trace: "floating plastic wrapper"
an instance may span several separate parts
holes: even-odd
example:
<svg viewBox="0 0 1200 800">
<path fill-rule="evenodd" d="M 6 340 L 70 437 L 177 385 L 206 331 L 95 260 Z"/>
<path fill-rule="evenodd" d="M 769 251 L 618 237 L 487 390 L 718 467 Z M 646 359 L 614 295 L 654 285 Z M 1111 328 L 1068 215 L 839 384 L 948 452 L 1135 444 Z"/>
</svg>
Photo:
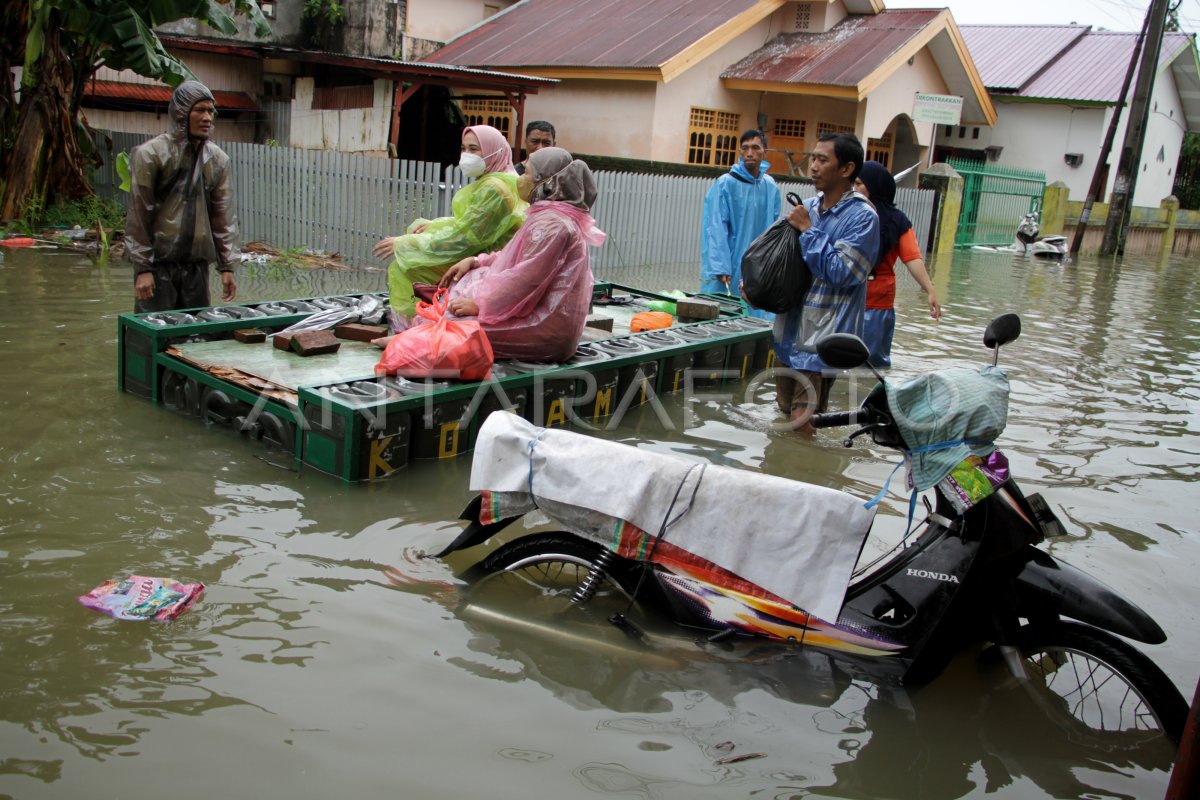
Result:
<svg viewBox="0 0 1200 800">
<path fill-rule="evenodd" d="M 118 619 L 133 620 L 172 620 L 187 609 L 199 598 L 205 587 L 202 583 L 185 584 L 168 578 L 140 576 L 135 575 L 122 580 L 109 580 L 96 587 L 86 594 L 78 596 L 77 600 L 85 606 Z"/>
</svg>

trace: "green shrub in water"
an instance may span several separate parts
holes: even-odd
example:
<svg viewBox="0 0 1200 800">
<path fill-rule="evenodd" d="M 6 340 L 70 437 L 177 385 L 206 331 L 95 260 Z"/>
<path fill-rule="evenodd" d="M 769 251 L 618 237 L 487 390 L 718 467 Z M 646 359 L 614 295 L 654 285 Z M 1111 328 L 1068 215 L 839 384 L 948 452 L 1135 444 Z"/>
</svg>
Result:
<svg viewBox="0 0 1200 800">
<path fill-rule="evenodd" d="M 35 223 L 43 227 L 62 227 L 71 228 L 77 225 L 83 228 L 94 228 L 98 222 L 105 228 L 123 227 L 125 216 L 125 210 L 120 204 L 97 196 L 92 196 L 77 200 L 58 204 L 44 209 Z"/>
</svg>

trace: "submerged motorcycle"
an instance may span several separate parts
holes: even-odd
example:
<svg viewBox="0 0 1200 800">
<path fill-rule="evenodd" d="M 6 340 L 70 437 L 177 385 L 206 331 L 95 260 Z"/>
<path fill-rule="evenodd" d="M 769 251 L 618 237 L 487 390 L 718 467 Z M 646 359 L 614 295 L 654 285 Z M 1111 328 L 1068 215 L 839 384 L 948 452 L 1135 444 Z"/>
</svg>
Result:
<svg viewBox="0 0 1200 800">
<path fill-rule="evenodd" d="M 471 488 L 480 492 L 461 516 L 468 526 L 437 557 L 481 544 L 528 513 L 539 513 L 564 530 L 523 534 L 490 553 L 464 576 L 473 587 L 467 596 L 501 586 L 527 603 L 555 598 L 565 610 L 616 609 L 605 617 L 636 642 L 649 642 L 645 625 L 664 620 L 707 645 L 726 646 L 738 640 L 820 648 L 891 671 L 907 684 L 925 683 L 941 673 L 955 653 L 983 643 L 1066 731 L 1103 746 L 1136 746 L 1150 739 L 1179 741 L 1188 711 L 1184 698 L 1161 669 L 1124 639 L 1159 645 L 1167 636 L 1150 615 L 1106 586 L 1035 546 L 1066 531 L 1040 495 L 1024 495 L 992 441 L 1007 421 L 1007 378 L 996 366 L 1000 347 L 1019 337 L 1021 320 L 1011 313 L 992 320 L 983 338 L 994 359 L 981 369 L 950 368 L 894 384 L 882 378 L 857 410 L 814 416 L 815 427 L 858 426 L 844 444 L 866 434 L 877 444 L 904 452 L 913 491 L 909 509 L 911 535 L 869 565 L 858 564 L 871 515 L 858 533 L 820 509 L 855 517 L 865 503 L 845 493 L 734 469 L 713 478 L 712 465 L 673 466 L 666 460 L 644 467 L 651 454 L 633 447 L 565 431 L 535 429 L 511 415 L 492 414 L 479 434 Z M 824 363 L 844 371 L 868 365 L 868 348 L 853 335 L 835 333 L 817 346 Z M 787 483 L 756 493 L 757 501 L 729 510 L 716 525 L 705 521 L 704 480 L 720 488 L 721 503 L 757 491 L 754 483 Z M 850 566 L 833 607 L 812 587 L 839 570 L 835 550 L 849 547 Z M 753 522 L 774 499 L 782 503 L 810 503 L 773 532 Z M 789 560 L 787 546 L 822 526 L 827 537 L 809 550 L 820 564 Z M 579 483 L 594 470 L 603 485 L 603 466 L 614 476 L 595 502 L 584 502 Z M 623 511 L 614 494 L 636 493 L 641 485 L 652 495 L 640 526 L 629 521 L 643 511 L 642 502 Z M 912 527 L 918 491 L 935 487 L 936 506 L 925 501 L 925 519 Z M 690 540 L 683 524 L 691 515 L 700 515 Z M 797 593 L 816 598 L 807 607 L 796 602 Z"/>
<path fill-rule="evenodd" d="M 1061 261 L 1067 258 L 1069 250 L 1069 244 L 1065 235 L 1041 236 L 1039 216 L 1037 211 L 1025 214 L 1015 233 L 1013 244 L 1001 247 L 979 245 L 972 247 L 973 251 L 1023 255 L 1042 260 Z"/>
</svg>

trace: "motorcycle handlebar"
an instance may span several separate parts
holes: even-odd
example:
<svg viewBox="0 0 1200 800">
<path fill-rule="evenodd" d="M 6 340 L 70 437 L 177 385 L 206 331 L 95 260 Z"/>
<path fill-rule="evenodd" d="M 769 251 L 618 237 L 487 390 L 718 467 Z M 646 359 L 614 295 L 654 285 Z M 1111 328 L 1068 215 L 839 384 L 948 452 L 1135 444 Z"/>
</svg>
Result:
<svg viewBox="0 0 1200 800">
<path fill-rule="evenodd" d="M 848 411 L 844 412 L 828 413 L 814 415 L 811 419 L 811 423 L 814 428 L 843 427 L 857 424 L 859 415 L 859 411 Z"/>
</svg>

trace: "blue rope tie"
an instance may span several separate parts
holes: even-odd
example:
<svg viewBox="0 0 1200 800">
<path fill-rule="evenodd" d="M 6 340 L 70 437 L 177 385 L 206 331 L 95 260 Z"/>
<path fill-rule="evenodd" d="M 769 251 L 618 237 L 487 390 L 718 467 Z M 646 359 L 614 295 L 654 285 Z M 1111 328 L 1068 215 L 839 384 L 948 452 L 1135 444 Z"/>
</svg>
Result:
<svg viewBox="0 0 1200 800">
<path fill-rule="evenodd" d="M 538 442 L 547 429 L 543 427 L 530 442 L 528 446 L 529 458 L 528 489 L 532 501 L 534 496 L 533 481 L 534 472 L 533 461 L 533 452 Z M 536 501 L 534 503 L 536 507 Z"/>
<path fill-rule="evenodd" d="M 890 486 L 891 481 L 898 470 L 906 463 L 903 457 L 895 466 L 889 475 L 884 484 L 874 497 L 869 501 L 864 504 L 864 507 L 869 510 L 876 507 L 886 494 Z"/>
<path fill-rule="evenodd" d="M 963 439 L 952 441 L 926 445 L 904 452 L 908 455 L 919 453 L 929 452 L 946 449 L 957 446 L 971 443 L 973 440 Z"/>
<path fill-rule="evenodd" d="M 883 486 L 872 499 L 863 505 L 867 510 L 874 509 L 886 495 L 892 479 L 901 466 L 907 463 L 912 454 L 917 454 L 947 449 L 969 443 L 966 439 L 951 441 L 926 445 L 909 450 L 901 451 L 903 456 L 890 473 Z M 910 494 L 906 528 L 902 541 L 906 539 L 911 530 L 918 492 L 914 486 Z"/>
</svg>

